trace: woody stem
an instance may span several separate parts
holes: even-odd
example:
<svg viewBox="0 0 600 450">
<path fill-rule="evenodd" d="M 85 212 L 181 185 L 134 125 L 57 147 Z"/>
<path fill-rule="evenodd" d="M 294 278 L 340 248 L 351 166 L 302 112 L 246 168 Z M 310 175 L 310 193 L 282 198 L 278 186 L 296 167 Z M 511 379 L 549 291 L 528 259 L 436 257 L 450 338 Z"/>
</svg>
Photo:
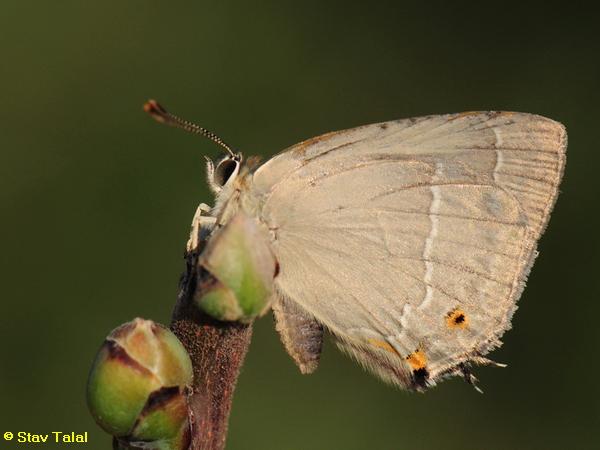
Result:
<svg viewBox="0 0 600 450">
<path fill-rule="evenodd" d="M 223 322 L 214 320 L 197 308 L 193 303 L 194 294 L 197 288 L 197 252 L 189 252 L 186 256 L 187 267 L 180 281 L 180 290 L 171 323 L 171 328 L 186 348 L 193 364 L 194 378 L 191 394 L 189 398 L 189 413 L 191 428 L 191 441 L 189 450 L 222 450 L 225 446 L 230 410 L 237 379 L 251 340 L 252 326 L 236 322 Z"/>
</svg>

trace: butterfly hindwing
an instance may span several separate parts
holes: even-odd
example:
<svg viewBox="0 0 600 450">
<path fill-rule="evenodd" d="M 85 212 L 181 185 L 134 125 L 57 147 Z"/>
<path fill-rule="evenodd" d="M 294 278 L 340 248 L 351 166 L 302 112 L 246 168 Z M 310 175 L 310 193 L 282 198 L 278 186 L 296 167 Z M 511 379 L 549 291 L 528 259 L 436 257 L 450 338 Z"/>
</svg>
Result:
<svg viewBox="0 0 600 450">
<path fill-rule="evenodd" d="M 275 286 L 287 298 L 329 329 L 347 352 L 385 379 L 407 388 L 421 388 L 471 362 L 499 344 L 499 338 L 508 327 L 535 255 L 537 241 L 546 224 L 556 197 L 565 161 L 566 135 L 562 124 L 531 114 L 490 112 L 437 116 L 371 125 L 321 136 L 297 145 L 270 160 L 254 173 L 252 192 L 261 199 L 260 218 L 272 232 L 272 247 L 281 268 Z"/>
</svg>

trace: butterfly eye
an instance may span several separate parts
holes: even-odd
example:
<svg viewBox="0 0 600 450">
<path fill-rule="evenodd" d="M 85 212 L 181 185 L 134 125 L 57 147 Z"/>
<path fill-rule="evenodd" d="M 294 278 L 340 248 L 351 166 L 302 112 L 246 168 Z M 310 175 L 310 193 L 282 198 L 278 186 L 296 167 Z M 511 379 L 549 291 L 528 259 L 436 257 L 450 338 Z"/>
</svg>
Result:
<svg viewBox="0 0 600 450">
<path fill-rule="evenodd" d="M 228 157 L 224 159 L 219 163 L 215 169 L 213 179 L 215 185 L 222 187 L 231 179 L 235 178 L 238 172 L 239 166 L 239 161 Z"/>
</svg>

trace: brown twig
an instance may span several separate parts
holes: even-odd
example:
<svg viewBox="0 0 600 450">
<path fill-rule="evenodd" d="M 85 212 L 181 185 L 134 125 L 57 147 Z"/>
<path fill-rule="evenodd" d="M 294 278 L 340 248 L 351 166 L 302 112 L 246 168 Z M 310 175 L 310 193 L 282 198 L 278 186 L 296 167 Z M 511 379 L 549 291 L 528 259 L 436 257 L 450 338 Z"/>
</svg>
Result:
<svg viewBox="0 0 600 450">
<path fill-rule="evenodd" d="M 186 348 L 192 360 L 194 375 L 192 390 L 189 400 L 191 431 L 191 439 L 190 450 L 222 450 L 225 445 L 229 417 L 233 395 L 239 373 L 250 343 L 253 326 L 236 322 L 222 322 L 212 319 L 193 305 L 193 297 L 197 287 L 197 256 L 201 250 L 197 250 L 186 254 L 186 269 L 181 279 L 178 300 L 173 313 L 171 328 Z"/>
</svg>

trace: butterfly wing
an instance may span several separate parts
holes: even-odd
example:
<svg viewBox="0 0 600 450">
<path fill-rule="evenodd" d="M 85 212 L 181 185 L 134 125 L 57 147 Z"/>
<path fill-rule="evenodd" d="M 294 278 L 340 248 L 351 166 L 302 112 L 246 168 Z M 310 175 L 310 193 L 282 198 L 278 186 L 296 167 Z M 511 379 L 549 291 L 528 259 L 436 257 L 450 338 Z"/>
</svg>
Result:
<svg viewBox="0 0 600 450">
<path fill-rule="evenodd" d="M 500 344 L 499 338 L 510 325 L 510 320 L 536 253 L 536 246 L 555 201 L 565 162 L 566 132 L 561 124 L 539 116 L 520 113 L 478 112 L 426 117 L 375 124 L 323 135 L 291 147 L 259 168 L 253 176 L 253 193 L 261 200 L 260 218 L 272 231 L 274 251 L 281 269 L 275 285 L 279 293 L 311 314 L 336 337 L 340 346 L 384 379 L 406 388 L 418 389 L 435 383 L 441 376 L 456 373 Z"/>
</svg>

